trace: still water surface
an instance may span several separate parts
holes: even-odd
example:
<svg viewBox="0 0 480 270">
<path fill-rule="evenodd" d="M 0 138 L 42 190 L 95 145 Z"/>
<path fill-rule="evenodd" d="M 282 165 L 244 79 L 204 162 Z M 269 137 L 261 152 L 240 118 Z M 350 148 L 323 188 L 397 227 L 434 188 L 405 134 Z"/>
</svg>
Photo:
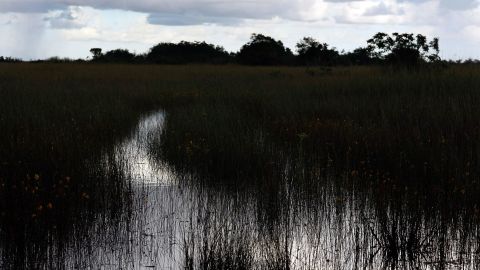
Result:
<svg viewBox="0 0 480 270">
<path fill-rule="evenodd" d="M 427 204 L 428 199 L 403 196 L 392 197 L 378 192 L 375 188 L 356 188 L 354 184 L 340 180 L 324 179 L 312 172 L 309 177 L 318 178 L 314 185 L 307 187 L 298 187 L 292 182 L 278 178 L 279 182 L 292 183 L 277 187 L 273 195 L 251 188 L 235 190 L 192 185 L 196 180 L 196 176 L 176 173 L 164 162 L 151 157 L 149 149 L 153 140 L 161 135 L 167 117 L 161 110 L 143 118 L 130 137 L 118 144 L 115 150 L 115 161 L 122 167 L 132 187 L 132 205 L 129 216 L 114 230 L 110 231 L 99 223 L 92 238 L 96 240 L 87 248 L 74 249 L 70 255 L 72 266 L 96 269 L 169 269 L 196 268 L 209 269 L 447 269 L 480 269 L 478 225 L 469 221 L 469 212 L 456 210 L 446 211 L 435 203 Z"/>
</svg>

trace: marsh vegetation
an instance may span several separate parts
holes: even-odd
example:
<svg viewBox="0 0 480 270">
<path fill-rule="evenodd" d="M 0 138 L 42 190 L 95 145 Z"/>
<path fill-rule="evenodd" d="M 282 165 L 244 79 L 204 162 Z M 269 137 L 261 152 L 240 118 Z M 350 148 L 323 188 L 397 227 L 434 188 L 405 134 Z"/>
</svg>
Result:
<svg viewBox="0 0 480 270">
<path fill-rule="evenodd" d="M 196 65 L 178 66 L 76 64 L 1 64 L 0 72 L 0 269 L 357 269 L 477 269 L 480 264 L 480 106 L 480 68 L 475 65 L 444 67 L 431 66 L 413 69 L 378 67 L 253 67 Z"/>
</svg>

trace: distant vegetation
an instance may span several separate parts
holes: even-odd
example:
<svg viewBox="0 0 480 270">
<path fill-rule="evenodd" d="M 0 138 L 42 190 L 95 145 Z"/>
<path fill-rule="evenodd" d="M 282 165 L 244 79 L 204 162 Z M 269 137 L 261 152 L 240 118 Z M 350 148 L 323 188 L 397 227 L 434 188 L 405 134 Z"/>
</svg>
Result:
<svg viewBox="0 0 480 270">
<path fill-rule="evenodd" d="M 132 53 L 127 49 L 117 49 L 104 52 L 101 48 L 93 48 L 89 51 L 92 55 L 89 60 L 61 58 L 55 57 L 45 60 L 38 60 L 33 62 L 75 62 L 114 63 L 184 64 L 233 64 L 273 66 L 278 65 L 301 66 L 338 66 L 361 65 L 373 65 L 384 64 L 388 65 L 415 66 L 428 63 L 455 63 L 478 64 L 480 60 L 446 61 L 439 57 L 440 47 L 438 38 L 429 39 L 422 34 L 400 33 L 387 34 L 381 32 L 376 34 L 366 42 L 366 46 L 359 47 L 350 52 L 340 51 L 328 44 L 311 37 L 304 37 L 296 44 L 294 52 L 280 41 L 266 35 L 253 33 L 248 42 L 242 46 L 238 52 L 227 52 L 223 47 L 203 42 L 196 41 L 192 42 L 182 41 L 178 43 L 162 42 L 150 48 L 148 52 L 141 54 Z M 21 62 L 21 59 L 6 58 L 0 57 L 0 62 Z"/>
<path fill-rule="evenodd" d="M 242 64 L 253 65 L 276 65 L 287 64 L 292 63 L 293 58 L 294 60 L 293 54 L 289 49 L 284 47 L 283 43 L 274 39 L 270 37 L 259 34 L 252 34 L 251 39 L 248 43 L 242 46 L 240 50 L 236 56 L 237 61 Z"/>
<path fill-rule="evenodd" d="M 21 62 L 22 60 L 17 58 L 7 57 L 0 56 L 0 63 L 4 62 L 5 63 Z"/>
<path fill-rule="evenodd" d="M 153 63 L 166 64 L 176 64 L 199 63 L 227 63 L 231 61 L 231 55 L 223 49 L 225 48 L 202 42 L 189 42 L 183 41 L 177 44 L 173 43 L 161 43 L 151 48 L 148 54 L 144 57 L 146 61 Z"/>
<path fill-rule="evenodd" d="M 179 64 L 200 63 L 219 64 L 234 63 L 248 65 L 288 65 L 325 66 L 348 65 L 388 64 L 397 65 L 415 65 L 423 63 L 436 62 L 440 61 L 439 52 L 439 38 L 434 38 L 431 42 L 422 34 L 394 33 L 390 35 L 383 33 L 378 33 L 367 41 L 367 46 L 358 48 L 351 52 L 340 52 L 334 47 L 310 37 L 305 37 L 296 44 L 296 53 L 284 46 L 283 42 L 266 35 L 253 33 L 248 42 L 242 46 L 237 53 L 228 53 L 223 47 L 203 42 L 192 42 L 182 41 L 178 43 L 161 43 L 153 47 L 145 54 L 136 55 L 124 49 L 118 49 L 104 53 L 100 48 L 92 48 L 92 61 L 99 62 L 147 63 L 168 64 Z"/>
</svg>

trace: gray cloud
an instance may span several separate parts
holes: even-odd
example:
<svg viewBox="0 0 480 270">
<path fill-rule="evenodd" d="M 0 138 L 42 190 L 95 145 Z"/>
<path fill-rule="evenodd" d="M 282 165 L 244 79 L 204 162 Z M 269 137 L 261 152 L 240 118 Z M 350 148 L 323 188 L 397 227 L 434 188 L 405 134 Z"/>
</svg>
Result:
<svg viewBox="0 0 480 270">
<path fill-rule="evenodd" d="M 32 13 L 42 13 L 51 10 L 64 9 L 66 4 L 59 2 L 61 1 L 53 0 L 38 1 L 32 0 L 17 1 L 13 0 L 2 0 L 0 3 L 0 12 L 9 12 Z"/>
<path fill-rule="evenodd" d="M 298 0 L 241 0 L 237 1 L 233 0 L 178 0 L 174 1 L 162 0 L 127 0 L 123 1 L 115 0 L 20 0 L 2 0 L 0 3 L 0 12 L 44 12 L 50 10 L 54 10 L 63 9 L 68 6 L 88 6 L 100 9 L 116 9 L 134 11 L 148 13 L 173 13 L 180 14 L 190 12 L 195 12 L 207 16 L 258 18 L 266 18 L 286 14 L 293 8 L 298 7 L 300 3 L 309 2 L 314 2 L 315 0 L 306 1 Z"/>
<path fill-rule="evenodd" d="M 366 16 L 370 16 L 389 15 L 395 15 L 397 14 L 392 8 L 388 6 L 383 2 L 382 2 L 377 5 L 366 10 L 363 15 Z"/>
<path fill-rule="evenodd" d="M 309 13 L 312 7 L 319 2 L 324 2 L 332 5 L 353 2 L 361 2 L 367 0 L 173 0 L 46 0 L 0 0 L 0 12 L 29 12 L 42 13 L 53 10 L 66 10 L 70 6 L 87 6 L 98 9 L 116 9 L 140 12 L 149 14 L 147 20 L 150 24 L 171 25 L 183 25 L 216 24 L 229 25 L 241 22 L 245 19 L 269 19 L 277 17 L 294 20 L 306 20 L 304 15 Z M 439 0 L 441 8 L 448 10 L 463 10 L 475 7 L 479 4 L 479 0 Z M 66 13 L 57 18 L 52 18 L 48 21 L 52 27 L 63 28 L 77 27 Z M 367 11 L 364 15 L 369 16 L 393 14 L 386 4 L 382 4 Z M 433 0 L 396 0 L 400 2 L 417 3 L 424 3 Z"/>
<path fill-rule="evenodd" d="M 478 0 L 439 0 L 440 6 L 441 7 L 448 10 L 462 10 L 474 8 L 479 5 L 479 4 Z M 424 3 L 432 0 L 399 0 L 399 2 Z"/>
<path fill-rule="evenodd" d="M 441 4 L 444 8 L 457 10 L 468 9 L 474 8 L 479 5 L 479 2 L 474 0 L 444 0 L 440 2 Z"/>
<path fill-rule="evenodd" d="M 244 20 L 236 18 L 220 17 L 209 17 L 197 14 L 180 14 L 182 15 L 163 13 L 156 13 L 154 14 L 149 14 L 146 21 L 150 24 L 164 25 L 171 26 L 183 26 L 205 24 L 230 25 L 234 25 L 238 24 Z"/>
<path fill-rule="evenodd" d="M 84 25 L 78 22 L 76 13 L 79 11 L 78 8 L 74 7 L 70 7 L 70 8 L 63 10 L 59 13 L 54 15 L 48 16 L 44 18 L 44 21 L 48 22 L 51 28 L 62 29 L 67 29 L 80 28 L 84 26 Z"/>
<path fill-rule="evenodd" d="M 242 19 L 270 19 L 274 17 L 279 17 L 293 19 L 300 19 L 299 14 L 299 10 L 303 8 L 305 4 L 309 5 L 319 0 L 178 0 L 174 1 L 166 0 L 127 0 L 123 1 L 115 0 L 20 0 L 0 0 L 0 12 L 42 13 L 53 10 L 60 10 L 68 8 L 70 6 L 87 6 L 98 9 L 114 9 L 140 12 L 150 14 L 148 21 L 153 24 L 180 25 L 186 25 L 208 23 L 213 23 L 230 24 L 235 20 L 239 21 Z M 60 18 L 63 21 L 58 24 L 66 23 L 66 18 Z"/>
<path fill-rule="evenodd" d="M 379 4 L 368 9 L 362 14 L 365 16 L 371 16 L 390 15 L 404 15 L 406 11 L 402 9 L 396 10 L 391 6 L 386 5 L 384 2 L 380 2 Z"/>
<path fill-rule="evenodd" d="M 12 56 L 21 56 L 27 59 L 33 58 L 43 49 L 41 44 L 44 38 L 45 29 L 41 14 L 31 14 L 31 16 L 11 15 L 7 15 L 8 20 L 6 25 L 3 27 L 0 26 L 2 33 L 5 37 L 2 41 L 1 46 L 2 52 L 9 52 L 5 55 Z"/>
<path fill-rule="evenodd" d="M 462 10 L 469 9 L 477 7 L 480 3 L 478 0 L 439 0 L 440 6 L 441 7 L 448 10 Z M 325 2 L 338 3 L 358 2 L 367 1 L 365 0 L 324 0 Z M 398 2 L 420 3 L 423 3 L 428 2 L 433 0 L 398 0 Z"/>
</svg>

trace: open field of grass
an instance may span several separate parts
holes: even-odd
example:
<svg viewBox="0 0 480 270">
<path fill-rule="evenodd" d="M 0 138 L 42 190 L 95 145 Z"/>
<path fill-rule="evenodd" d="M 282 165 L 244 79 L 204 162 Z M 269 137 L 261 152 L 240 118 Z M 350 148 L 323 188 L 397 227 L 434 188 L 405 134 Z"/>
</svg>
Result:
<svg viewBox="0 0 480 270">
<path fill-rule="evenodd" d="M 87 264 L 96 269 L 91 251 L 101 240 L 115 246 L 122 242 L 127 231 L 141 231 L 132 237 L 145 238 L 145 228 L 138 227 L 147 206 L 144 199 L 133 191 L 131 177 L 115 159 L 115 146 L 131 135 L 139 120 L 153 112 L 163 109 L 166 117 L 164 129 L 147 143 L 149 156 L 157 164 L 164 164 L 177 175 L 182 196 L 172 193 L 156 198 L 166 202 L 152 210 L 167 209 L 169 196 L 190 201 L 189 208 L 191 233 L 184 237 L 182 266 L 186 268 L 219 269 L 294 269 L 376 267 L 403 267 L 407 262 L 421 269 L 432 267 L 448 268 L 455 264 L 474 269 L 480 261 L 480 143 L 480 66 L 465 65 L 407 70 L 378 67 L 303 68 L 297 67 L 181 66 L 74 64 L 1 64 L 0 69 L 0 268 L 29 269 L 67 268 Z M 321 242 L 320 231 L 332 231 L 330 241 Z M 335 245 L 345 240 L 355 250 L 347 254 L 348 247 Z M 126 262 L 130 260 L 128 247 L 120 258 Z M 319 253 L 333 247 L 337 255 Z M 90 250 L 70 257 L 77 250 Z M 309 246 L 308 252 L 299 252 Z"/>
</svg>

